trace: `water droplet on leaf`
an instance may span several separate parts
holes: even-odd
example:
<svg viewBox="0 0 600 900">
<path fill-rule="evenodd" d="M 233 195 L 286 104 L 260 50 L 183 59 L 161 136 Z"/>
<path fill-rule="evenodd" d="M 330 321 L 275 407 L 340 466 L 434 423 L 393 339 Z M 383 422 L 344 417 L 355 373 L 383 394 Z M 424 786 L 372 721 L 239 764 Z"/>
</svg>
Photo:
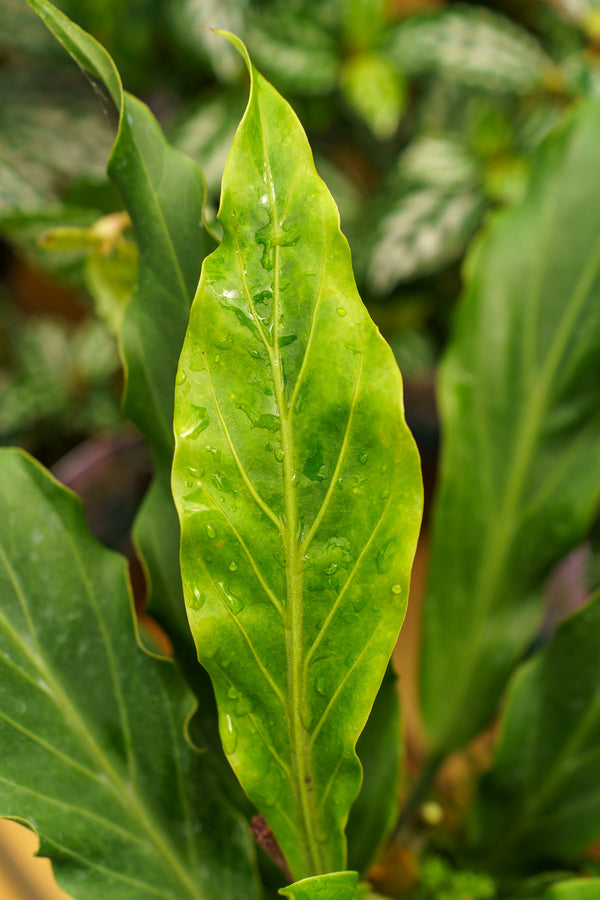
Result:
<svg viewBox="0 0 600 900">
<path fill-rule="evenodd" d="M 232 719 L 230 715 L 226 715 L 223 721 L 222 738 L 223 748 L 228 755 L 232 754 L 235 750 L 237 745 L 237 733 Z"/>
<path fill-rule="evenodd" d="M 377 570 L 379 574 L 386 574 L 391 568 L 396 547 L 396 541 L 393 539 L 386 542 L 382 547 L 377 556 L 376 561 Z"/>
<path fill-rule="evenodd" d="M 200 590 L 196 585 L 193 591 L 193 596 L 189 606 L 193 609 L 198 610 L 204 605 L 206 598 L 206 594 Z"/>
<path fill-rule="evenodd" d="M 337 311 L 337 314 L 341 317 L 345 317 L 347 314 L 346 310 L 342 307 L 338 307 L 336 311 Z"/>
<path fill-rule="evenodd" d="M 237 570 L 237 564 L 233 561 L 232 561 L 229 566 L 229 570 L 233 572 Z"/>
<path fill-rule="evenodd" d="M 207 534 L 210 539 L 214 539 L 216 535 L 216 534 L 215 530 L 213 526 L 209 524 L 206 525 L 206 530 Z"/>
<path fill-rule="evenodd" d="M 368 455 L 367 453 L 363 453 L 359 455 L 359 462 L 363 465 L 365 465 L 368 459 Z"/>
</svg>

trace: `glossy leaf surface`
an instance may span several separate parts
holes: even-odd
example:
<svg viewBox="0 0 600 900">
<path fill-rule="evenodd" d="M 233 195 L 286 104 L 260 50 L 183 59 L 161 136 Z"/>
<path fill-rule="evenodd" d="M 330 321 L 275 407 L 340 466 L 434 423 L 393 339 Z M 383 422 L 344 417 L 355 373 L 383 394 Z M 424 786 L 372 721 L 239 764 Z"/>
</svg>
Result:
<svg viewBox="0 0 600 900">
<path fill-rule="evenodd" d="M 434 519 L 429 587 L 425 607 L 422 664 L 422 694 L 424 718 L 434 755 L 443 754 L 463 744 L 488 722 L 510 673 L 534 635 L 541 615 L 541 589 L 549 568 L 584 538 L 598 503 L 600 480 L 600 411 L 597 386 L 600 379 L 600 185 L 597 168 L 597 148 L 600 141 L 600 103 L 591 101 L 580 106 L 544 147 L 535 166 L 533 180 L 522 203 L 496 217 L 467 265 L 465 293 L 459 308 L 453 338 L 440 372 L 439 399 L 443 428 L 441 473 Z"/>
<path fill-rule="evenodd" d="M 490 773 L 483 780 L 476 810 L 476 832 L 474 842 L 494 867 L 503 871 L 538 864 L 554 865 L 573 862 L 600 834 L 600 674 L 598 663 L 600 656 L 600 594 L 589 604 L 562 624 L 550 644 L 516 676 L 508 696 L 495 763 Z"/>
<path fill-rule="evenodd" d="M 41 838 L 41 854 L 51 856 L 59 884 L 79 900 L 237 900 L 256 897 L 246 829 L 234 816 L 214 785 L 214 775 L 206 755 L 197 754 L 185 741 L 183 731 L 194 700 L 173 663 L 148 656 L 137 644 L 125 560 L 102 547 L 89 533 L 80 502 L 23 452 L 5 449 L 0 452 L 0 494 L 3 499 L 0 538 L 0 815 L 26 820 Z"/>
<path fill-rule="evenodd" d="M 349 871 L 325 874 L 304 879 L 280 890 L 278 893 L 293 900 L 356 900 L 360 895 L 358 883 L 358 876 L 356 872 Z"/>
<path fill-rule="evenodd" d="M 96 41 L 45 0 L 30 0 L 30 5 L 77 63 L 105 85 L 120 114 L 118 134 L 107 169 L 130 215 L 140 251 L 138 288 L 128 305 L 120 337 L 127 378 L 124 408 L 152 445 L 156 476 L 139 514 L 134 533 L 151 583 L 150 610 L 163 625 L 174 643 L 179 658 L 190 673 L 195 656 L 185 615 L 179 570 L 179 526 L 169 487 L 173 448 L 172 424 L 175 372 L 204 255 L 214 246 L 202 223 L 205 190 L 202 173 L 195 163 L 168 144 L 150 109 L 122 88 L 120 76 L 111 57 Z M 197 674 L 195 688 L 200 695 L 205 691 Z"/>
<path fill-rule="evenodd" d="M 354 749 L 378 689 L 404 615 L 410 569 L 419 526 L 422 499 L 418 456 L 403 417 L 401 378 L 391 352 L 367 314 L 356 291 L 347 243 L 341 234 L 336 206 L 315 170 L 305 134 L 289 106 L 247 61 L 253 75 L 250 102 L 227 161 L 219 216 L 224 232 L 221 247 L 205 261 L 179 368 L 176 391 L 174 493 L 182 522 L 182 571 L 190 621 L 202 663 L 208 668 L 218 697 L 222 742 L 241 784 L 268 821 L 296 878 L 345 869 L 344 824 L 360 783 L 360 768 Z"/>
</svg>

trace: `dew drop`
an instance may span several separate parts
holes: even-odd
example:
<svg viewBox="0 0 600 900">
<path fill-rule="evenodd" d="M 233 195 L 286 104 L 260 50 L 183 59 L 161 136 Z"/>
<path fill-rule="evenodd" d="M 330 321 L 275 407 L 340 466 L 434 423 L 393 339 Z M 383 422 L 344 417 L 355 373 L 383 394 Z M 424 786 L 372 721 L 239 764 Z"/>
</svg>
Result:
<svg viewBox="0 0 600 900">
<path fill-rule="evenodd" d="M 276 448 L 273 452 L 274 452 L 274 456 L 275 458 L 278 462 L 282 462 L 284 457 L 284 453 L 280 448 Z"/>
<path fill-rule="evenodd" d="M 218 364 L 219 363 L 221 358 L 220 355 L 221 354 L 216 354 L 214 358 L 214 362 Z"/>
<path fill-rule="evenodd" d="M 386 574 L 391 568 L 396 547 L 396 541 L 393 539 L 386 542 L 378 553 L 376 560 L 376 566 L 379 574 Z"/>
<path fill-rule="evenodd" d="M 199 610 L 204 605 L 206 598 L 206 594 L 200 590 L 196 585 L 193 591 L 193 597 L 190 604 L 191 608 L 195 610 Z"/>
<path fill-rule="evenodd" d="M 186 372 L 181 369 L 177 372 L 176 379 L 176 384 L 179 385 L 183 384 L 186 380 Z"/>
<path fill-rule="evenodd" d="M 214 539 L 215 538 L 216 534 L 215 530 L 213 526 L 209 524 L 207 524 L 206 529 L 207 534 L 210 539 Z"/>
<path fill-rule="evenodd" d="M 346 310 L 342 307 L 338 307 L 336 311 L 337 311 L 337 314 L 341 317 L 345 317 L 347 314 Z"/>
<path fill-rule="evenodd" d="M 262 358 L 260 353 L 259 350 L 255 349 L 251 348 L 253 349 L 248 349 L 248 354 L 249 352 L 250 356 L 256 359 L 260 359 Z"/>
<path fill-rule="evenodd" d="M 232 561 L 229 566 L 229 570 L 232 572 L 236 571 L 238 567 L 237 568 L 237 564 L 233 561 Z"/>
<path fill-rule="evenodd" d="M 359 455 L 359 461 L 361 465 L 365 465 L 368 459 L 368 455 L 367 453 L 363 453 Z"/>
<path fill-rule="evenodd" d="M 398 595 L 402 592 L 402 588 L 400 584 L 394 584 L 392 587 L 392 592 L 397 595 Z"/>
<path fill-rule="evenodd" d="M 235 700 L 239 698 L 239 693 L 232 685 L 228 690 L 228 697 L 233 700 Z"/>
<path fill-rule="evenodd" d="M 338 569 L 338 565 L 337 563 L 333 563 L 325 570 L 325 574 L 329 575 L 333 575 L 337 570 Z"/>
<path fill-rule="evenodd" d="M 228 755 L 232 754 L 235 750 L 237 745 L 237 733 L 232 719 L 230 715 L 226 715 L 223 720 L 222 737 L 223 748 Z"/>
<path fill-rule="evenodd" d="M 221 585 L 220 585 L 223 591 L 226 605 L 233 615 L 238 615 L 244 608 L 244 602 L 230 593 Z"/>
</svg>

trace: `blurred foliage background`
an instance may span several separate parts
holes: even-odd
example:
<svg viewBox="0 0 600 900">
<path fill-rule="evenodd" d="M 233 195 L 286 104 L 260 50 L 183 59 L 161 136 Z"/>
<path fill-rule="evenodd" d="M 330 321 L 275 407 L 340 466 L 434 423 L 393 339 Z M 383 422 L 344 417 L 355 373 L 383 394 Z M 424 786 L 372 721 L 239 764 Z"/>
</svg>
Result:
<svg viewBox="0 0 600 900">
<path fill-rule="evenodd" d="M 533 153 L 566 108 L 583 95 L 600 92 L 600 3 L 595 0 L 497 0 L 485 4 L 429 0 L 113 0 L 57 0 L 63 10 L 104 44 L 116 61 L 127 88 L 149 104 L 172 141 L 196 160 L 206 174 L 210 216 L 214 222 L 224 161 L 247 97 L 246 74 L 231 47 L 209 29 L 219 26 L 243 37 L 257 66 L 294 105 L 308 133 L 318 167 L 339 204 L 343 228 L 350 241 L 360 293 L 394 349 L 407 380 L 407 408 L 425 456 L 437 439 L 431 374 L 445 342 L 465 250 L 492 208 L 513 203 L 527 186 Z M 114 109 L 101 90 L 77 69 L 22 0 L 4 0 L 0 9 L 0 443 L 20 443 L 50 465 L 89 436 L 120 427 L 121 369 L 113 336 L 136 279 L 137 251 L 119 200 L 103 174 L 117 124 Z"/>
</svg>

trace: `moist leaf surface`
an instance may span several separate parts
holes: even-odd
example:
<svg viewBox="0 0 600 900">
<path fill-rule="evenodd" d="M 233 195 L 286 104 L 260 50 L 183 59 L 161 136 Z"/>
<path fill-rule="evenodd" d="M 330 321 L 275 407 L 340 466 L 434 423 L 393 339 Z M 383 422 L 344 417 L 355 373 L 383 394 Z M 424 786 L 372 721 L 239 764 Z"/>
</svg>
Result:
<svg viewBox="0 0 600 900">
<path fill-rule="evenodd" d="M 404 421 L 401 378 L 392 354 L 364 309 L 355 287 L 348 246 L 340 231 L 337 207 L 315 171 L 307 139 L 291 108 L 248 62 L 252 77 L 250 101 L 226 165 L 219 218 L 224 228 L 221 247 L 205 261 L 177 376 L 173 488 L 182 524 L 182 570 L 188 611 L 200 658 L 213 679 L 220 712 L 220 732 L 228 757 L 244 789 L 268 821 L 296 879 L 345 868 L 344 824 L 360 783 L 360 765 L 353 750 L 379 687 L 405 611 L 409 574 L 419 526 L 422 500 L 418 455 Z"/>
</svg>

